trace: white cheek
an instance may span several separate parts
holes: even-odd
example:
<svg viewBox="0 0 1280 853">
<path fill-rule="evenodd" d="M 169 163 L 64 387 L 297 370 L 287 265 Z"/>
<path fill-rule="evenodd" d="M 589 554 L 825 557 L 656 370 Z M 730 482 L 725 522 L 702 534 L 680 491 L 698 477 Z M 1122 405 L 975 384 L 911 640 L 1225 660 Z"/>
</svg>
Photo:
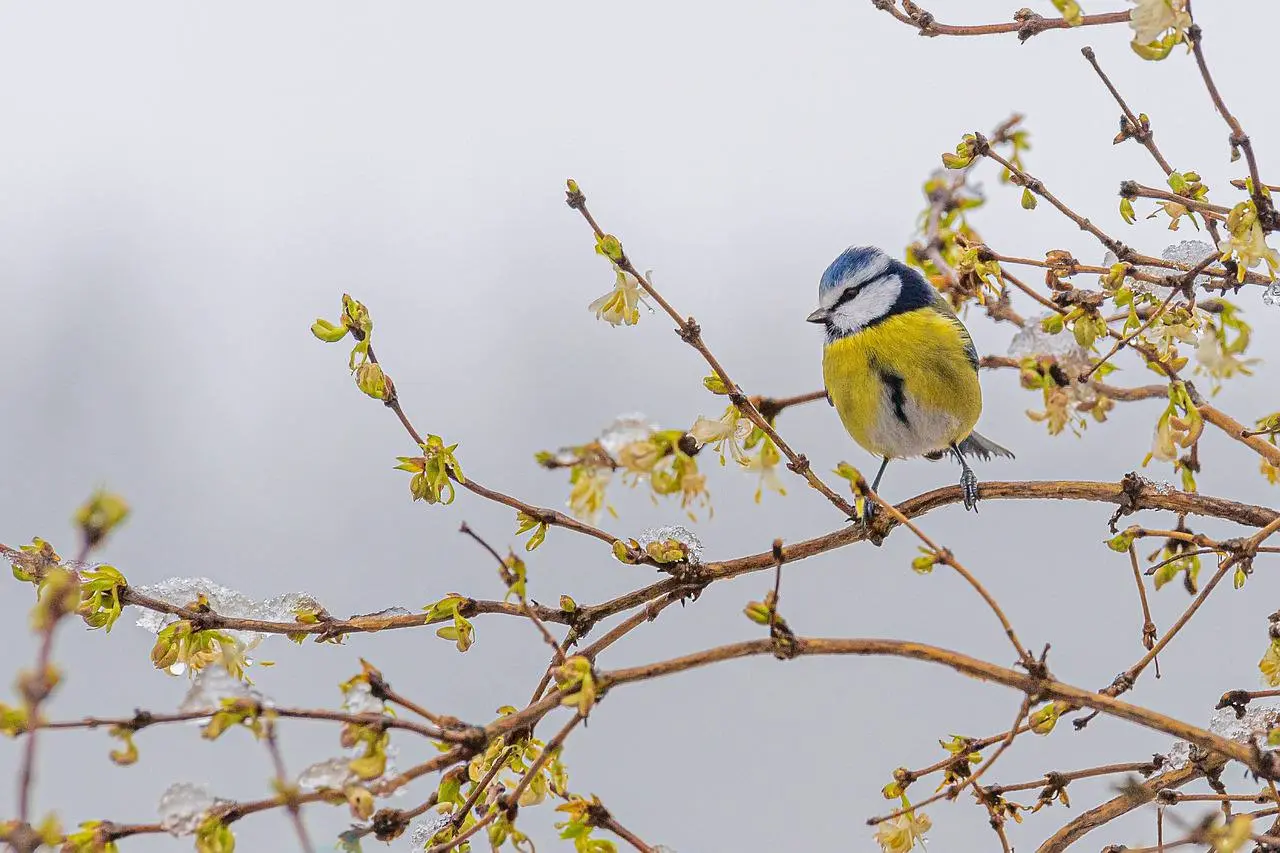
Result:
<svg viewBox="0 0 1280 853">
<path fill-rule="evenodd" d="M 843 334 L 850 334 L 859 331 L 887 314 L 897 301 L 902 289 L 902 283 L 897 275 L 891 275 L 879 279 L 866 286 L 851 300 L 837 307 L 831 316 L 832 325 Z"/>
<path fill-rule="evenodd" d="M 889 268 L 891 260 L 887 255 L 881 254 L 855 275 L 848 276 L 841 282 L 845 286 L 857 286 L 883 275 Z M 840 295 L 842 291 L 838 289 L 832 289 L 821 297 L 821 307 L 830 309 Z"/>
</svg>

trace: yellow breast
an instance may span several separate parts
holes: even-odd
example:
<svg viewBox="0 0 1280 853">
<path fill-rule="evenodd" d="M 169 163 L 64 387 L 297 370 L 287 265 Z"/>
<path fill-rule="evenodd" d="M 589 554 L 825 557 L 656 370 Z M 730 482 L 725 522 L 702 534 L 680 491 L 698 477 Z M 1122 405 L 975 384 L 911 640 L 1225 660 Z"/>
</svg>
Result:
<svg viewBox="0 0 1280 853">
<path fill-rule="evenodd" d="M 973 430 L 981 410 L 981 392 L 976 368 L 970 359 L 970 338 L 956 318 L 932 309 L 920 309 L 893 316 L 873 326 L 827 344 L 823 364 L 825 385 L 846 429 L 859 444 L 871 452 L 884 457 L 909 457 L 940 450 L 964 439 Z"/>
</svg>

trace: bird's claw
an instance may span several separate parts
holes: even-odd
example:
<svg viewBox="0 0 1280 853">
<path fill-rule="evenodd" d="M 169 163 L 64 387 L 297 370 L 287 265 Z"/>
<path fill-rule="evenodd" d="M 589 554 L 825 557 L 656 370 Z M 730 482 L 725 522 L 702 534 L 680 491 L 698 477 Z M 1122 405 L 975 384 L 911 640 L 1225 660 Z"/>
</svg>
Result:
<svg viewBox="0 0 1280 853">
<path fill-rule="evenodd" d="M 868 527 L 877 513 L 877 506 L 874 501 L 866 500 L 863 504 L 860 512 L 855 508 L 855 514 L 846 519 L 848 523 L 861 524 Z"/>
<path fill-rule="evenodd" d="M 978 488 L 978 479 L 972 470 L 966 468 L 962 473 L 960 481 L 960 485 L 963 503 L 967 510 L 977 511 L 977 504 L 979 499 Z"/>
</svg>

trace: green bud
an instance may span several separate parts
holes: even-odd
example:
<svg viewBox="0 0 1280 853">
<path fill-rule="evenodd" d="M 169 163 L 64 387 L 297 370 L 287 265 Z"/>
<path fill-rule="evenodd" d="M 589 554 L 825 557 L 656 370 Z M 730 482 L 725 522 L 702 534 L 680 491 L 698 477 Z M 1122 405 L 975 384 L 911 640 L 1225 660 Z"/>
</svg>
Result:
<svg viewBox="0 0 1280 853">
<path fill-rule="evenodd" d="M 332 343 L 337 342 L 346 336 L 349 330 L 345 325 L 338 325 L 319 317 L 311 326 L 311 331 L 314 336 L 323 342 Z"/>
<path fill-rule="evenodd" d="M 1127 552 L 1133 543 L 1136 536 L 1136 531 L 1130 530 L 1125 530 L 1110 539 L 1106 541 L 1107 546 L 1114 551 L 1122 553 Z"/>
<path fill-rule="evenodd" d="M 390 384 L 380 365 L 373 362 L 365 362 L 356 369 L 356 384 L 361 391 L 374 399 L 383 400 L 387 399 Z"/>
<path fill-rule="evenodd" d="M 703 383 L 706 388 L 714 394 L 719 395 L 726 395 L 730 392 L 718 375 L 712 374 L 703 378 Z"/>
<path fill-rule="evenodd" d="M 1021 198 L 1021 205 L 1023 209 L 1030 210 L 1034 210 L 1037 205 L 1037 200 L 1035 194 L 1028 188 L 1024 186 Z"/>
</svg>

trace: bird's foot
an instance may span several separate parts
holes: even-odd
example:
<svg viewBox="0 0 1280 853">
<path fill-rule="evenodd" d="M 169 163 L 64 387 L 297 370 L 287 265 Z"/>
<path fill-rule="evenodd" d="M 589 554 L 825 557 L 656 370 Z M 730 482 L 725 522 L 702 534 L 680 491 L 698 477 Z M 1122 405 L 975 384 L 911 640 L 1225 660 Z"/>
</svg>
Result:
<svg viewBox="0 0 1280 853">
<path fill-rule="evenodd" d="M 972 469 L 964 468 L 960 481 L 960 486 L 962 494 L 962 499 L 966 510 L 977 511 L 977 504 L 979 499 L 978 488 L 978 480 Z"/>
<path fill-rule="evenodd" d="M 874 501 L 867 499 L 863 499 L 860 511 L 855 508 L 855 515 L 851 516 L 846 519 L 847 523 L 860 524 L 869 527 L 878 511 L 878 507 Z"/>
</svg>

